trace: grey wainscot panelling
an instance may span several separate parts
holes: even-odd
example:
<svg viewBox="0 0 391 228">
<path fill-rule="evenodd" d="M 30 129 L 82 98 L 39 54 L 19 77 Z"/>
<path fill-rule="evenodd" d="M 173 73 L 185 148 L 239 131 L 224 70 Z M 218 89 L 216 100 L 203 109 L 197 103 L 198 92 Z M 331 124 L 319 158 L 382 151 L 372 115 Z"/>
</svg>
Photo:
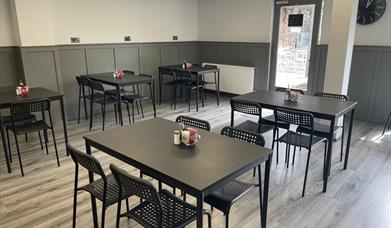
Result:
<svg viewBox="0 0 391 228">
<path fill-rule="evenodd" d="M 13 47 L 0 47 L 0 88 L 11 87 L 12 87 L 16 86 L 19 81 L 20 80 L 24 80 L 23 75 L 20 71 L 21 71 L 18 60 L 19 60 L 18 55 L 19 54 L 17 48 Z"/>
<path fill-rule="evenodd" d="M 234 42 L 199 42 L 200 62 L 205 62 L 225 64 L 234 65 L 246 66 L 250 66 L 255 67 L 255 82 L 254 89 L 268 89 L 269 60 L 269 53 L 270 45 L 267 43 L 256 43 Z"/>
<path fill-rule="evenodd" d="M 77 84 L 74 76 L 85 74 L 112 71 L 117 68 L 131 70 L 137 73 L 151 74 L 157 81 L 158 66 L 163 65 L 180 63 L 185 60 L 195 63 L 207 62 L 255 67 L 255 89 L 268 89 L 269 81 L 269 55 L 270 45 L 266 43 L 220 42 L 201 42 L 174 42 L 152 43 L 109 44 L 95 45 L 68 45 L 43 47 L 0 48 L 0 61 L 1 87 L 15 85 L 20 78 L 25 78 L 30 86 L 40 86 L 64 93 L 65 97 L 68 118 L 73 119 L 77 117 Z M 390 75 L 391 69 L 391 47 L 377 46 L 355 46 L 353 55 L 351 77 L 348 94 L 351 99 L 359 102 L 356 118 L 377 122 L 383 122 L 391 106 L 391 79 Z M 327 53 L 327 45 L 319 45 L 317 49 L 314 75 L 311 84 L 313 89 L 311 93 L 322 91 L 324 78 Z M 163 95 L 166 100 L 168 92 L 166 87 Z"/>
<path fill-rule="evenodd" d="M 349 82 L 348 95 L 351 100 L 358 101 L 358 105 L 355 118 L 380 123 L 384 123 L 388 114 L 391 110 L 391 47 L 383 46 L 355 46 L 353 52 L 350 78 Z M 316 91 L 322 91 L 323 87 L 326 63 L 327 55 L 327 45 L 320 45 L 317 49 L 316 61 L 315 80 L 314 80 Z"/>
</svg>

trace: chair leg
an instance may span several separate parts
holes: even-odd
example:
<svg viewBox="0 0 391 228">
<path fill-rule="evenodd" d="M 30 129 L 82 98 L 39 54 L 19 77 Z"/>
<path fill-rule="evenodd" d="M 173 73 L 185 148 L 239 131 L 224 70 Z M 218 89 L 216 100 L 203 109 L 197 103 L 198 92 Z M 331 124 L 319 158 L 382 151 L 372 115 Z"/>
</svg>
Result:
<svg viewBox="0 0 391 228">
<path fill-rule="evenodd" d="M 104 228 L 105 222 L 105 215 L 106 207 L 104 203 L 102 205 L 102 211 L 101 224 L 101 228 Z"/>
<path fill-rule="evenodd" d="M 93 121 L 93 102 L 94 101 L 90 100 L 90 124 L 89 129 L 91 132 Z"/>
<path fill-rule="evenodd" d="M 226 213 L 225 216 L 226 221 L 225 222 L 225 227 L 228 228 L 229 226 L 229 213 Z"/>
<path fill-rule="evenodd" d="M 128 114 L 129 124 L 131 124 L 131 119 L 130 114 L 129 103 L 126 102 L 125 105 L 126 103 L 127 112 Z"/>
<path fill-rule="evenodd" d="M 56 140 L 54 131 L 53 126 L 51 128 L 53 140 L 54 147 L 57 161 L 58 167 L 60 167 L 60 165 L 58 153 Z"/>
<path fill-rule="evenodd" d="M 134 106 L 134 102 L 130 103 L 132 104 L 132 119 L 133 123 L 135 123 L 135 119 Z"/>
<path fill-rule="evenodd" d="M 385 124 L 382 134 L 382 137 L 385 133 L 386 129 L 390 129 L 391 123 L 391 111 L 390 113 Z M 388 124 L 388 128 L 387 126 Z"/>
<path fill-rule="evenodd" d="M 38 133 L 40 142 L 41 150 L 43 150 L 43 145 L 41 135 L 39 130 Z"/>
<path fill-rule="evenodd" d="M 183 199 L 186 203 L 186 199 L 187 195 L 186 192 L 183 192 Z"/>
<path fill-rule="evenodd" d="M 28 142 L 28 136 L 26 132 L 25 135 L 25 141 Z"/>
<path fill-rule="evenodd" d="M 102 112 L 102 129 L 104 132 L 105 128 L 105 105 L 103 105 L 101 106 Z"/>
<path fill-rule="evenodd" d="M 254 168 L 253 171 L 253 177 L 257 176 L 256 175 L 256 168 Z"/>
<path fill-rule="evenodd" d="M 115 103 L 114 106 L 115 120 L 116 124 L 118 124 L 118 117 L 117 113 L 118 109 L 117 111 L 117 106 Z"/>
<path fill-rule="evenodd" d="M 188 89 L 188 112 L 190 112 L 191 102 L 191 91 L 192 93 L 191 89 Z"/>
<path fill-rule="evenodd" d="M 79 85 L 79 89 L 78 104 L 78 125 L 80 122 L 80 112 L 81 98 L 81 88 Z"/>
<path fill-rule="evenodd" d="M 75 179 L 74 193 L 73 208 L 73 213 L 72 224 L 72 228 L 76 228 L 76 221 L 77 205 L 77 189 L 78 175 L 76 170 Z"/>
<path fill-rule="evenodd" d="M 324 161 L 323 167 L 327 166 L 326 165 L 327 158 L 326 160 L 327 152 L 327 147 L 328 143 L 329 142 L 325 141 L 324 154 L 324 159 L 323 163 Z M 324 178 L 324 175 L 323 176 Z"/>
<path fill-rule="evenodd" d="M 205 99 L 205 91 L 204 87 L 202 87 L 202 91 L 201 96 L 202 98 L 201 103 L 202 101 L 202 107 L 204 107 Z"/>
<path fill-rule="evenodd" d="M 207 212 L 205 214 L 207 215 L 208 221 L 208 228 L 211 228 L 212 226 L 211 219 L 212 221 L 211 214 Z"/>
<path fill-rule="evenodd" d="M 143 108 L 141 100 L 139 100 L 141 113 L 142 117 L 143 119 L 144 117 L 144 115 Z M 137 104 L 137 101 L 136 102 Z"/>
<path fill-rule="evenodd" d="M 290 150 L 289 152 L 290 149 L 289 144 L 286 144 L 286 148 L 285 161 L 287 169 L 289 166 L 289 154 Z"/>
<path fill-rule="evenodd" d="M 176 98 L 177 94 L 176 96 L 177 91 L 177 87 L 175 85 L 174 87 L 174 99 L 173 97 L 174 105 L 174 110 L 176 110 Z"/>
<path fill-rule="evenodd" d="M 23 167 L 21 158 L 20 151 L 18 143 L 17 135 L 18 134 L 14 133 L 15 141 L 16 146 L 18 155 L 19 163 L 22 177 L 23 175 L 24 177 Z"/>
<path fill-rule="evenodd" d="M 117 208 L 116 223 L 116 228 L 119 228 L 120 217 L 121 211 L 121 201 L 119 201 L 118 204 Z M 125 202 L 128 202 L 128 199 L 126 199 L 127 201 Z M 127 211 L 129 211 L 128 209 Z M 128 207 L 128 204 L 127 205 Z"/>
<path fill-rule="evenodd" d="M 129 205 L 129 201 L 127 197 L 125 201 L 126 203 L 126 208 L 128 212 L 130 209 Z"/>
<path fill-rule="evenodd" d="M 46 152 L 48 155 L 48 136 L 46 128 L 44 131 L 43 129 L 44 133 L 44 137 L 45 145 Z"/>
<path fill-rule="evenodd" d="M 303 186 L 302 196 L 303 198 L 305 194 L 305 190 L 307 179 L 308 169 L 310 158 L 311 150 L 311 146 L 308 150 L 308 155 L 306 165 L 305 174 Z"/>
<path fill-rule="evenodd" d="M 294 164 L 296 151 L 296 146 L 294 146 L 294 150 L 292 160 L 292 167 Z"/>
<path fill-rule="evenodd" d="M 10 142 L 9 135 L 9 131 L 10 130 L 6 129 L 7 141 L 8 147 L 9 159 L 11 163 L 12 161 L 12 156 Z"/>
</svg>

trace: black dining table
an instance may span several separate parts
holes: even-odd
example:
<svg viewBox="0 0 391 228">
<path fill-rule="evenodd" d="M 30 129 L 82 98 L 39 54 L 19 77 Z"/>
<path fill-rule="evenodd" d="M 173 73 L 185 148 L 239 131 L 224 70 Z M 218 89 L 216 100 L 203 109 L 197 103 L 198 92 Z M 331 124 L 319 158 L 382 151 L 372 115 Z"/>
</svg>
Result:
<svg viewBox="0 0 391 228">
<path fill-rule="evenodd" d="M 61 112 L 61 116 L 63 124 L 63 129 L 64 133 L 65 143 L 68 143 L 67 129 L 66 120 L 66 114 L 64 106 L 63 94 L 56 92 L 50 90 L 45 88 L 39 87 L 34 88 L 30 88 L 28 96 L 20 96 L 16 95 L 15 89 L 0 89 L 0 109 L 9 109 L 12 103 L 16 102 L 27 101 L 38 99 L 43 99 L 48 98 L 51 102 L 56 100 L 60 101 Z M 10 174 L 11 170 L 10 163 L 7 151 L 7 147 L 5 138 L 5 134 L 4 130 L 0 111 L 0 128 L 3 147 L 7 166 L 8 171 Z"/>
<path fill-rule="evenodd" d="M 258 90 L 253 92 L 231 98 L 233 100 L 251 102 L 260 104 L 262 108 L 271 109 L 282 108 L 296 111 L 309 112 L 316 118 L 330 121 L 330 126 L 327 141 L 332 142 L 334 133 L 334 127 L 338 118 L 350 112 L 350 118 L 349 129 L 346 148 L 344 164 L 344 169 L 347 169 L 348 160 L 351 140 L 355 109 L 358 103 L 354 101 L 348 101 L 333 99 L 329 99 L 321 97 L 303 95 L 299 97 L 298 101 L 285 101 L 283 92 L 260 90 Z M 328 147 L 326 155 L 326 164 L 323 171 L 323 192 L 327 192 L 327 187 L 328 177 L 330 173 L 332 153 L 332 143 L 328 143 Z"/>
<path fill-rule="evenodd" d="M 138 75 L 126 72 L 124 72 L 124 76 L 121 79 L 113 77 L 113 72 L 108 72 L 104 73 L 90 74 L 84 76 L 92 80 L 98 81 L 104 84 L 109 85 L 115 87 L 118 95 L 118 107 L 119 119 L 122 126 L 123 124 L 122 109 L 121 105 L 122 103 L 120 93 L 121 95 L 121 88 L 127 86 L 135 85 L 140 84 L 148 84 L 149 86 L 152 102 L 154 114 L 154 117 L 156 117 L 155 93 L 155 89 L 154 82 L 152 76 L 142 74 Z"/>
<path fill-rule="evenodd" d="M 178 123 L 160 118 L 155 118 L 130 125 L 110 129 L 104 132 L 95 133 L 85 136 L 86 152 L 90 154 L 93 147 L 126 163 L 139 169 L 143 173 L 171 186 L 178 188 L 193 196 L 197 199 L 197 228 L 203 227 L 203 206 L 204 198 L 218 188 L 231 181 L 250 170 L 265 163 L 263 191 L 261 186 L 259 192 L 261 227 L 266 227 L 270 168 L 273 150 L 223 136 L 203 130 L 198 130 L 203 139 L 191 148 L 183 145 L 174 145 L 173 131 L 179 129 Z M 94 227 L 97 227 L 97 220 L 96 207 L 93 206 Z M 91 197 L 92 205 L 96 205 L 95 199 Z M 261 175 L 259 171 L 257 179 L 261 182 Z M 89 173 L 90 181 L 93 181 L 93 174 Z"/>
<path fill-rule="evenodd" d="M 207 73 L 213 73 L 217 74 L 217 92 L 216 90 L 217 96 L 217 105 L 219 105 L 220 89 L 220 69 L 216 67 L 212 66 L 204 66 L 196 64 L 194 64 L 190 67 L 185 69 L 183 69 L 182 64 L 175 64 L 177 65 L 173 65 L 159 66 L 159 105 L 161 104 L 162 98 L 163 75 L 167 75 L 162 72 L 167 72 L 175 70 L 185 70 L 190 72 L 191 74 L 196 76 L 196 81 L 197 85 L 197 89 L 201 81 L 203 75 Z M 196 91 L 196 111 L 198 111 L 199 95 L 200 97 L 198 88 Z"/>
</svg>

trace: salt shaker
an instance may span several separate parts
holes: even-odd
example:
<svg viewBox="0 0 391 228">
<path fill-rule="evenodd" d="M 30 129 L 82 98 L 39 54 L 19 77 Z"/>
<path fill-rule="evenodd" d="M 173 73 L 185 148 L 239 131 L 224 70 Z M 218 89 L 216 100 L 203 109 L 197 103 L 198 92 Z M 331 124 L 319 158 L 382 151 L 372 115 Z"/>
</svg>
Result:
<svg viewBox="0 0 391 228">
<path fill-rule="evenodd" d="M 176 145 L 180 145 L 181 143 L 181 134 L 179 130 L 175 130 L 174 133 L 174 144 Z"/>
</svg>

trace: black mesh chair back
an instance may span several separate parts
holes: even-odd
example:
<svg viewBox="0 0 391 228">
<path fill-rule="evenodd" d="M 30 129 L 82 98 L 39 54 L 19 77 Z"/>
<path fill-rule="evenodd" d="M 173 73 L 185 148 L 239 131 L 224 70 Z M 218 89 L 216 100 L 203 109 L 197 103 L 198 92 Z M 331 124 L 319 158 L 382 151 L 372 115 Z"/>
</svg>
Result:
<svg viewBox="0 0 391 228">
<path fill-rule="evenodd" d="M 25 101 L 19 102 L 15 102 L 11 104 L 11 116 L 15 116 L 21 114 L 28 114 L 34 112 L 41 112 L 50 110 L 50 103 L 49 99 L 36 99 L 38 100 Z"/>
<path fill-rule="evenodd" d="M 89 171 L 99 175 L 104 179 L 105 179 L 105 174 L 101 165 L 99 161 L 94 157 L 86 153 L 83 153 L 78 150 L 70 145 L 66 145 L 67 152 L 71 155 L 72 159 L 76 165 L 76 166 L 80 165 Z"/>
<path fill-rule="evenodd" d="M 222 129 L 220 134 L 232 138 L 242 141 L 260 146 L 262 146 L 262 148 L 265 144 L 265 140 L 263 136 L 254 132 L 247 131 L 239 129 L 232 127 L 227 126 Z"/>
<path fill-rule="evenodd" d="M 76 76 L 76 79 L 79 85 L 84 86 L 90 87 L 89 86 L 89 82 L 88 78 L 87 78 L 83 76 Z"/>
<path fill-rule="evenodd" d="M 250 102 L 242 101 L 231 100 L 230 102 L 231 106 L 231 110 L 247 114 L 260 116 L 262 112 L 262 109 L 260 105 L 259 104 Z"/>
<path fill-rule="evenodd" d="M 94 80 L 89 80 L 89 84 L 92 90 L 104 92 L 105 90 L 102 84 L 102 83 L 99 82 Z"/>
<path fill-rule="evenodd" d="M 274 90 L 277 92 L 284 92 L 288 89 L 283 87 L 282 87 L 278 87 Z M 300 89 L 289 89 L 292 91 L 300 93 L 302 95 L 304 95 L 304 91 Z"/>
<path fill-rule="evenodd" d="M 326 98 L 331 99 L 336 99 L 341 100 L 348 101 L 349 99 L 347 95 L 338 94 L 330 93 L 318 92 L 314 94 L 314 96 Z"/>
<path fill-rule="evenodd" d="M 176 118 L 176 122 L 185 124 L 186 125 L 197 128 L 202 129 L 208 131 L 210 131 L 211 127 L 210 128 L 210 123 L 207 121 L 191 117 L 181 115 Z"/>
<path fill-rule="evenodd" d="M 112 164 L 110 166 L 111 171 L 117 182 L 120 187 L 124 188 L 133 195 L 138 197 L 144 200 L 155 204 L 160 205 L 160 199 L 157 191 L 155 187 L 149 182 L 140 178 L 135 177 L 129 174 L 125 171 L 119 168 L 116 165 Z"/>
<path fill-rule="evenodd" d="M 314 122 L 314 118 L 312 114 L 311 113 L 294 111 L 285 109 L 275 109 L 274 114 L 276 122 L 291 124 L 309 128 L 313 130 Z"/>
</svg>

